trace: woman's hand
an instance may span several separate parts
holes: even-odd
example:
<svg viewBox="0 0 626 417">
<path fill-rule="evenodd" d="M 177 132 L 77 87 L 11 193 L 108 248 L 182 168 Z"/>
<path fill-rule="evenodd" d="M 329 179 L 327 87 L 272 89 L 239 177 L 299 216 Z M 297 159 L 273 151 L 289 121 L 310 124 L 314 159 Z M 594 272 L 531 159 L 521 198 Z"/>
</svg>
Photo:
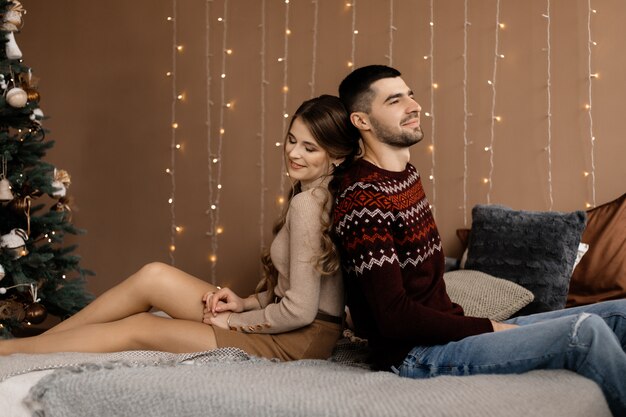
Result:
<svg viewBox="0 0 626 417">
<path fill-rule="evenodd" d="M 209 312 L 205 309 L 205 313 L 203 319 L 203 323 L 212 325 L 213 326 L 228 330 L 229 329 L 228 320 L 232 312 L 229 311 L 215 315 L 213 313 Z"/>
<path fill-rule="evenodd" d="M 494 332 L 502 331 L 506 330 L 513 329 L 520 326 L 514 324 L 510 324 L 498 322 L 491 320 L 492 325 Z"/>
<path fill-rule="evenodd" d="M 203 302 L 205 302 L 205 312 L 211 313 L 215 318 L 220 313 L 228 311 L 235 312 L 243 312 L 245 307 L 243 299 L 236 295 L 233 291 L 228 288 L 222 288 L 215 292 L 209 292 L 203 296 Z"/>
</svg>

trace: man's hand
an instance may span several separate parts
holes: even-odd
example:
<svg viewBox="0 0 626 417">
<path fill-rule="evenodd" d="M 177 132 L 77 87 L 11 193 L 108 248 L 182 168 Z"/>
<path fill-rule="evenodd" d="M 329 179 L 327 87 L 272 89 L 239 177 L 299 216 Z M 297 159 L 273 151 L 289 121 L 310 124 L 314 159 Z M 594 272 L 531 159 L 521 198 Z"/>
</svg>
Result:
<svg viewBox="0 0 626 417">
<path fill-rule="evenodd" d="M 512 329 L 520 326 L 513 324 L 502 323 L 491 320 L 491 322 L 494 332 L 502 331 Z"/>
</svg>

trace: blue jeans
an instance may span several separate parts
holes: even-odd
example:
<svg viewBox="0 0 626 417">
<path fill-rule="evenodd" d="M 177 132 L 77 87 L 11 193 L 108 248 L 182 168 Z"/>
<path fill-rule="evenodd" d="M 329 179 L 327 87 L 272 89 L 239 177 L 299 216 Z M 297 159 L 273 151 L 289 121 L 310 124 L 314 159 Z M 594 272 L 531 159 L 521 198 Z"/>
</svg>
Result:
<svg viewBox="0 0 626 417">
<path fill-rule="evenodd" d="M 614 415 L 626 417 L 626 300 L 618 300 L 515 318 L 505 321 L 521 326 L 511 330 L 477 335 L 443 345 L 431 346 L 417 346 L 412 349 L 397 370 L 400 376 L 412 378 L 426 378 L 444 375 L 510 374 L 521 373 L 537 369 L 568 369 L 595 381 L 601 388 Z"/>
</svg>

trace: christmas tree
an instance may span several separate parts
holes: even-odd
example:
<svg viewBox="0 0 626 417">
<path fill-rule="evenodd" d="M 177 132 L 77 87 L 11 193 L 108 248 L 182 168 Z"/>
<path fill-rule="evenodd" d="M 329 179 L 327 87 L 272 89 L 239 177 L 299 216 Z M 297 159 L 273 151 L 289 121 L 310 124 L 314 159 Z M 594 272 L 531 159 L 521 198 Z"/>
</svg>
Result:
<svg viewBox="0 0 626 417">
<path fill-rule="evenodd" d="M 22 61 L 22 54 L 16 41 L 26 11 L 18 0 L 0 0 L 0 36 L 5 42 L 0 44 L 0 203 L 0 337 L 11 337 L 12 332 L 43 322 L 49 314 L 63 318 L 76 312 L 86 305 L 93 297 L 85 291 L 85 275 L 92 273 L 79 267 L 80 257 L 71 254 L 77 246 L 63 246 L 64 235 L 83 233 L 71 224 L 71 202 L 67 192 L 70 182 L 69 173 L 41 160 L 55 142 L 47 140 L 43 123 L 44 115 L 38 104 L 40 100 L 36 80 L 31 71 Z"/>
</svg>

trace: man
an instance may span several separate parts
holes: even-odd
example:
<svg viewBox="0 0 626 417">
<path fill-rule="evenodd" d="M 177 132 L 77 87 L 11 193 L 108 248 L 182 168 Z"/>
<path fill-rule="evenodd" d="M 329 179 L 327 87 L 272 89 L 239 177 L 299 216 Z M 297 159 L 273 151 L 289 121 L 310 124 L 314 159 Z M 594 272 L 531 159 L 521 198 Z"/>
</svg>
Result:
<svg viewBox="0 0 626 417">
<path fill-rule="evenodd" d="M 351 122 L 360 130 L 364 156 L 352 164 L 341 179 L 334 212 L 334 226 L 341 253 L 348 304 L 357 335 L 368 339 L 376 368 L 392 370 L 402 376 L 420 378 L 441 375 L 465 375 L 491 373 L 520 373 L 535 369 L 570 369 L 597 382 L 601 387 L 615 416 L 626 414 L 626 300 L 608 302 L 582 308 L 545 313 L 514 319 L 501 323 L 485 319 L 465 316 L 461 307 L 450 301 L 443 282 L 444 258 L 441 240 L 417 171 L 409 162 L 409 148 L 423 138 L 420 122 L 420 106 L 397 70 L 379 64 L 357 69 L 344 79 L 339 88 L 340 97 L 351 115 Z"/>
</svg>

